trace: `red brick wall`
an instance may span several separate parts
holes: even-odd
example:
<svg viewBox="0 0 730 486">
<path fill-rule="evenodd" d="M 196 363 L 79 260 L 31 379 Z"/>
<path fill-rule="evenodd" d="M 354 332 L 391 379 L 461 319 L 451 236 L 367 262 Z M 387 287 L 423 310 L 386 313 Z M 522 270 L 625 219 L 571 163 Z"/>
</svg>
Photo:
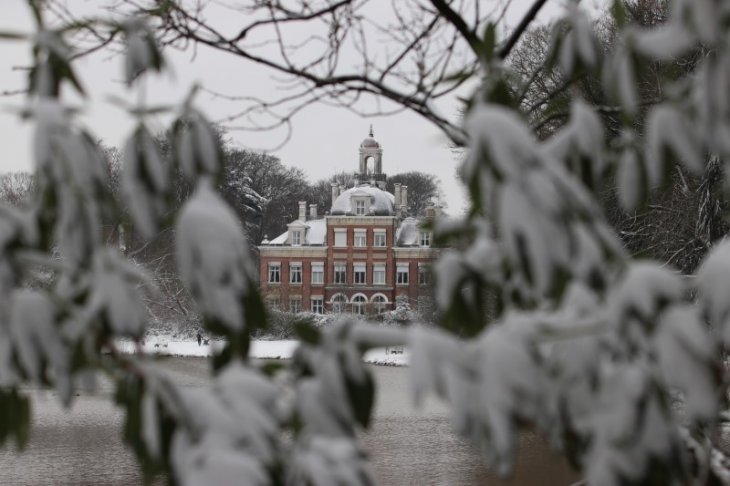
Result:
<svg viewBox="0 0 730 486">
<path fill-rule="evenodd" d="M 327 244 L 326 257 L 301 257 L 261 255 L 260 278 L 262 291 L 265 295 L 278 296 L 282 309 L 288 309 L 290 297 L 294 295 L 301 296 L 303 310 L 310 310 L 310 297 L 314 294 L 324 296 L 326 311 L 331 311 L 331 306 L 327 304 L 335 294 L 342 293 L 346 295 L 349 302 L 355 294 L 362 293 L 370 300 L 374 294 L 381 293 L 387 297 L 391 307 L 398 295 L 405 294 L 413 301 L 424 294 L 424 289 L 418 286 L 418 258 L 412 258 L 409 263 L 409 285 L 396 285 L 396 261 L 394 257 L 393 247 L 395 232 L 395 224 L 391 221 L 376 225 L 368 225 L 360 223 L 336 224 L 328 225 L 326 240 Z M 311 262 L 323 262 L 325 285 L 312 287 L 311 282 Z M 302 263 L 303 281 L 301 285 L 289 285 L 289 263 L 294 261 Z M 386 267 L 386 284 L 381 288 L 372 286 L 374 263 L 384 263 Z M 268 284 L 268 263 L 272 261 L 281 261 L 281 283 L 277 285 Z M 347 272 L 347 285 L 334 286 L 334 262 L 345 262 Z M 365 262 L 367 285 L 353 285 L 354 278 L 353 263 Z M 354 248 L 354 230 L 356 229 L 366 229 L 366 248 Z M 386 248 L 377 248 L 373 246 L 375 229 L 384 229 L 386 233 Z M 346 247 L 334 247 L 335 229 L 343 228 L 347 230 Z M 291 247 L 282 247 L 282 250 L 291 250 Z M 421 262 L 431 260 L 421 258 Z M 433 292 L 428 288 L 429 295 Z"/>
</svg>

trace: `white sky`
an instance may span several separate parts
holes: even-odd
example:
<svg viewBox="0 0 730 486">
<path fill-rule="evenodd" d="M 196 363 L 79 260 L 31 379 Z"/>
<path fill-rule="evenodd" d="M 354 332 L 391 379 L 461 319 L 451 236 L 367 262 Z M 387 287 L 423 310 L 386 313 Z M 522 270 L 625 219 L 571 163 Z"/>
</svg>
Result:
<svg viewBox="0 0 730 486">
<path fill-rule="evenodd" d="M 388 117 L 363 118 L 341 109 L 316 104 L 299 113 L 293 121 L 293 133 L 286 145 L 272 153 L 280 157 L 284 164 L 302 168 L 312 181 L 327 177 L 338 171 L 353 171 L 357 169 L 357 149 L 372 122 L 376 138 L 384 148 L 383 171 L 390 174 L 417 170 L 434 174 L 440 178 L 449 213 L 458 214 L 465 206 L 465 194 L 455 175 L 458 159 L 439 130 L 418 116 L 408 112 Z M 174 70 L 174 77 L 151 83 L 148 88 L 147 100 L 156 103 L 176 103 L 184 97 L 194 81 L 217 91 L 233 95 L 255 95 L 274 99 L 272 72 L 230 56 L 202 48 L 194 56 L 170 50 L 167 57 Z M 131 129 L 131 122 L 124 112 L 107 101 L 107 95 L 122 95 L 125 89 L 121 82 L 121 58 L 105 55 L 98 55 L 78 62 L 78 73 L 90 96 L 81 119 L 83 124 L 108 145 L 120 147 Z M 0 146 L 4 149 L 0 171 L 32 170 L 30 141 L 32 125 L 19 119 L 9 108 L 22 106 L 23 100 L 20 96 L 0 97 L 0 105 L 7 110 L 0 112 Z M 0 93 L 24 87 L 26 73 L 18 67 L 29 66 L 30 50 L 27 43 L 0 41 Z M 24 0 L 2 0 L 0 8 L 0 30 L 30 31 L 32 22 Z M 229 134 L 235 144 L 246 148 L 267 149 L 278 146 L 283 138 L 282 133 L 259 133 L 235 131 Z M 213 100 L 208 94 L 198 94 L 197 105 L 215 121 L 237 110 L 231 101 Z M 509 24 L 515 25 L 532 0 L 514 0 L 507 17 Z M 551 0 L 544 8 L 542 18 L 555 16 L 560 10 L 560 0 Z M 67 5 L 85 10 L 95 3 L 88 0 L 68 0 Z M 458 106 L 455 101 L 452 108 L 446 104 L 439 105 L 446 116 L 456 116 Z"/>
</svg>

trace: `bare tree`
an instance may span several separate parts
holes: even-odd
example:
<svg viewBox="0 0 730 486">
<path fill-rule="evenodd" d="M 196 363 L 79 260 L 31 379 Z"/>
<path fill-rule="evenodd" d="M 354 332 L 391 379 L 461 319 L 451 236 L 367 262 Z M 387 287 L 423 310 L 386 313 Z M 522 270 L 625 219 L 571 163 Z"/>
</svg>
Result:
<svg viewBox="0 0 730 486">
<path fill-rule="evenodd" d="M 31 194 L 34 189 L 34 178 L 32 174 L 27 172 L 11 172 L 0 175 L 0 201 L 10 205 L 18 207 L 29 203 Z"/>
<path fill-rule="evenodd" d="M 115 11 L 152 17 L 154 31 L 163 46 L 182 49 L 203 47 L 230 54 L 234 59 L 267 67 L 277 74 L 287 94 L 277 99 L 258 99 L 235 93 L 212 93 L 237 103 L 240 108 L 226 120 L 231 127 L 257 130 L 280 127 L 290 130 L 292 117 L 312 102 L 325 101 L 365 116 L 397 112 L 405 108 L 416 112 L 442 129 L 451 138 L 463 143 L 464 137 L 459 126 L 432 108 L 433 101 L 454 94 L 464 83 L 478 72 L 478 57 L 484 54 L 484 42 L 477 33 L 503 12 L 500 1 L 486 7 L 477 0 L 461 0 L 455 3 L 444 0 L 400 0 L 378 5 L 368 0 L 341 0 L 253 2 L 244 4 L 204 1 L 191 2 L 167 1 L 162 8 L 156 0 L 110 0 L 103 4 Z M 77 25 L 80 54 L 92 53 L 120 38 L 121 28 L 112 24 L 81 22 L 61 0 L 52 0 L 48 7 L 61 21 Z M 232 16 L 242 19 L 240 27 L 234 32 L 225 29 L 214 20 Z M 511 39 L 503 46 L 505 55 L 514 43 Z M 379 22 L 373 22 L 370 12 L 378 12 Z M 269 123 L 262 127 L 262 113 L 268 117 Z M 540 0 L 535 11 L 546 1 Z"/>
<path fill-rule="evenodd" d="M 408 186 L 408 209 L 409 213 L 415 216 L 424 216 L 426 208 L 429 204 L 441 205 L 441 193 L 439 179 L 434 175 L 416 171 L 392 175 L 388 177 L 386 187 L 390 192 L 394 192 L 394 184 L 397 183 Z"/>
</svg>

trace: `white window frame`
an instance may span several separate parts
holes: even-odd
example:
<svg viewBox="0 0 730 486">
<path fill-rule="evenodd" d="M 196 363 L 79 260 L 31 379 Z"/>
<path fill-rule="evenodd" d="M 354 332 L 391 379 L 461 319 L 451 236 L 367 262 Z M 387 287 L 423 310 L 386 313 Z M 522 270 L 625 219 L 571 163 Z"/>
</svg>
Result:
<svg viewBox="0 0 730 486">
<path fill-rule="evenodd" d="M 363 247 L 367 247 L 367 229 L 354 229 L 354 247 L 362 248 Z"/>
<path fill-rule="evenodd" d="M 431 232 L 427 231 L 421 231 L 419 235 L 420 246 L 423 247 L 430 247 L 431 245 Z"/>
<path fill-rule="evenodd" d="M 355 294 L 350 300 L 352 311 L 353 314 L 360 315 L 365 315 L 366 311 L 366 306 L 368 302 L 367 297 L 363 294 Z"/>
<path fill-rule="evenodd" d="M 385 285 L 387 276 L 386 275 L 386 264 L 373 264 L 373 277 L 372 281 L 373 285 Z M 377 278 L 376 275 L 381 275 L 383 278 Z"/>
<path fill-rule="evenodd" d="M 281 263 L 279 262 L 269 262 L 268 265 L 268 283 L 274 283 L 278 284 L 281 283 Z M 273 267 L 276 267 L 276 272 L 277 278 L 276 280 L 272 280 L 272 273 Z"/>
<path fill-rule="evenodd" d="M 310 309 L 312 313 L 319 314 L 324 314 L 324 300 L 322 296 L 313 296 L 310 300 Z"/>
<path fill-rule="evenodd" d="M 431 269 L 429 264 L 424 264 L 418 263 L 418 285 L 431 285 Z"/>
<path fill-rule="evenodd" d="M 281 301 L 280 297 L 276 296 L 270 296 L 266 298 L 266 303 L 271 309 L 280 310 L 281 308 Z"/>
<path fill-rule="evenodd" d="M 366 285 L 367 281 L 367 267 L 366 263 L 362 262 L 353 263 L 353 284 L 358 285 Z"/>
<path fill-rule="evenodd" d="M 375 229 L 374 232 L 373 247 L 379 248 L 383 248 L 387 246 L 387 239 L 386 230 L 382 229 L 383 230 Z"/>
<path fill-rule="evenodd" d="M 301 246 L 302 244 L 302 231 L 300 230 L 291 230 L 290 237 L 291 235 L 291 246 Z"/>
<path fill-rule="evenodd" d="M 290 313 L 294 314 L 299 313 L 302 311 L 302 305 L 301 307 L 302 299 L 299 297 L 290 297 L 289 302 L 289 309 Z"/>
<path fill-rule="evenodd" d="M 333 284 L 347 284 L 347 271 L 346 273 L 347 266 L 345 262 L 335 262 L 333 266 Z M 342 282 L 338 280 L 338 269 L 340 269 L 343 276 Z"/>
<path fill-rule="evenodd" d="M 311 284 L 316 285 L 320 285 L 324 284 L 324 262 L 311 262 Z"/>
<path fill-rule="evenodd" d="M 303 270 L 301 262 L 293 262 L 289 264 L 289 284 L 302 284 L 303 280 Z M 298 280 L 295 279 L 295 275 L 298 275 Z M 298 272 L 295 272 L 295 269 L 298 269 Z"/>
<path fill-rule="evenodd" d="M 332 312 L 335 313 L 342 313 L 346 311 L 346 307 L 348 302 L 347 297 L 343 294 L 339 293 L 332 296 L 331 300 Z"/>
<path fill-rule="evenodd" d="M 347 247 L 347 228 L 334 228 L 334 240 L 333 247 Z"/>
<path fill-rule="evenodd" d="M 409 285 L 409 263 L 398 263 L 396 267 L 396 285 Z"/>
<path fill-rule="evenodd" d="M 367 214 L 367 201 L 364 199 L 356 199 L 352 202 L 354 203 L 355 211 L 354 210 L 355 215 L 359 216 L 363 216 Z"/>
<path fill-rule="evenodd" d="M 379 293 L 372 296 L 370 301 L 373 309 L 377 314 L 381 314 L 387 310 L 388 300 L 384 294 Z"/>
</svg>

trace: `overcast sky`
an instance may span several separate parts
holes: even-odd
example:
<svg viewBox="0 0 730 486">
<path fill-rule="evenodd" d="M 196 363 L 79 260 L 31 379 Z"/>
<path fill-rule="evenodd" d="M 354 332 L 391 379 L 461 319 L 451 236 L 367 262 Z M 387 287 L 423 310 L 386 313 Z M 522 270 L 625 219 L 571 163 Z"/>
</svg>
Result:
<svg viewBox="0 0 730 486">
<path fill-rule="evenodd" d="M 458 158 L 449 148 L 445 137 L 429 123 L 412 113 L 403 113 L 388 117 L 361 118 L 345 110 L 320 105 L 308 107 L 293 120 L 293 133 L 287 144 L 273 152 L 286 164 L 302 168 L 312 181 L 327 177 L 337 171 L 353 171 L 357 169 L 358 147 L 372 122 L 376 139 L 384 146 L 383 171 L 389 174 L 416 170 L 435 174 L 440 178 L 449 212 L 457 215 L 465 206 L 464 192 L 455 176 Z M 195 81 L 220 92 L 236 95 L 252 94 L 272 98 L 273 74 L 263 68 L 254 67 L 228 55 L 201 48 L 194 58 L 191 53 L 169 52 L 168 57 L 174 69 L 174 79 L 167 78 L 151 83 L 148 89 L 148 100 L 156 102 L 179 102 Z M 91 95 L 81 122 L 108 145 L 121 146 L 131 127 L 131 122 L 124 112 L 107 101 L 107 95 L 123 93 L 120 58 L 109 55 L 99 55 L 79 62 L 79 75 Z M 17 116 L 7 110 L 0 113 L 0 144 L 3 148 L 1 171 L 32 170 L 30 138 L 32 124 L 18 120 Z M 0 46 L 0 93 L 24 87 L 26 74 L 21 68 L 29 65 L 29 45 L 25 43 L 1 41 Z M 31 31 L 31 19 L 24 0 L 3 0 L 0 9 L 0 30 Z M 270 149 L 282 143 L 283 132 L 270 134 L 235 131 L 228 133 L 237 146 L 256 149 Z M 214 121 L 236 111 L 235 105 L 204 94 L 198 97 L 198 104 Z M 514 0 L 506 19 L 513 26 L 532 2 L 525 0 Z M 560 12 L 562 1 L 552 0 L 544 8 L 543 19 L 555 16 Z M 22 106 L 23 97 L 0 97 L 4 108 Z M 68 0 L 68 5 L 84 10 L 95 2 L 87 0 Z M 455 116 L 458 105 L 454 102 L 451 108 L 448 103 L 440 105 L 446 115 Z"/>
</svg>

